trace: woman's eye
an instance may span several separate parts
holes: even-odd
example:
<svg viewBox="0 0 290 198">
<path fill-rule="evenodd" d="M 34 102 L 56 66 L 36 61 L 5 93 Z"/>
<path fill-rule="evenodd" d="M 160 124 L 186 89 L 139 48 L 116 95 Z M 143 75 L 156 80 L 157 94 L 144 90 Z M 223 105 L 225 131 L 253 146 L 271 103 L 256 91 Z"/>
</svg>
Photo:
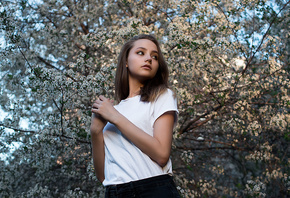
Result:
<svg viewBox="0 0 290 198">
<path fill-rule="evenodd" d="M 152 56 L 153 59 L 158 60 L 158 57 L 154 55 L 155 56 Z"/>
<path fill-rule="evenodd" d="M 145 54 L 141 51 L 137 52 L 137 54 L 141 55 Z"/>
</svg>

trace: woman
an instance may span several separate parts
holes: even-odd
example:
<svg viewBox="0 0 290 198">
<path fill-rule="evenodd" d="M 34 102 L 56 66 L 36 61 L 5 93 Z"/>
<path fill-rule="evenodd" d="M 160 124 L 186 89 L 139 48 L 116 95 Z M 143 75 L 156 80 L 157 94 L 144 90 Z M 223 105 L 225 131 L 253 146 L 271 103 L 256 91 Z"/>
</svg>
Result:
<svg viewBox="0 0 290 198">
<path fill-rule="evenodd" d="M 168 69 L 157 40 L 152 35 L 140 35 L 133 38 L 124 45 L 120 53 L 118 60 L 115 82 L 115 94 L 118 105 L 114 106 L 108 98 L 101 96 L 93 103 L 92 110 L 93 114 L 91 124 L 92 149 L 94 165 L 97 177 L 103 184 L 106 188 L 106 197 L 159 197 L 179 197 L 179 196 L 172 178 L 172 166 L 170 158 L 170 154 L 173 128 L 177 120 L 177 103 L 173 93 L 168 87 Z"/>
</svg>

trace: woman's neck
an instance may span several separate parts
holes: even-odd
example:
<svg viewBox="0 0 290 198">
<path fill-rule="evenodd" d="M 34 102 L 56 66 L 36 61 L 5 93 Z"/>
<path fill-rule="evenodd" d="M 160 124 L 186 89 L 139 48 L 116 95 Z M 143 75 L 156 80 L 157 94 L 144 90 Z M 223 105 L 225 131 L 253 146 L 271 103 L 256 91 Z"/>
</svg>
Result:
<svg viewBox="0 0 290 198">
<path fill-rule="evenodd" d="M 140 94 L 140 90 L 142 86 L 143 88 L 143 84 L 138 81 L 134 80 L 129 78 L 129 94 L 127 98 L 130 98 Z"/>
</svg>

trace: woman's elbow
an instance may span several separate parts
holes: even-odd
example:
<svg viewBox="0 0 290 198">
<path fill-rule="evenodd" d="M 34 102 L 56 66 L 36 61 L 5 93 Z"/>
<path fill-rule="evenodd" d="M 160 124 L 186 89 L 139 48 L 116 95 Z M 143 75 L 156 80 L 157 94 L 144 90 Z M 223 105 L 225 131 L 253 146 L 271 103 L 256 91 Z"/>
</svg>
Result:
<svg viewBox="0 0 290 198">
<path fill-rule="evenodd" d="M 97 134 L 97 132 L 96 127 L 95 127 L 91 125 L 90 129 L 90 133 L 93 134 Z"/>
<path fill-rule="evenodd" d="M 92 124 L 90 128 L 91 135 L 93 135 L 98 134 L 102 132 L 103 128 L 97 126 Z"/>
<path fill-rule="evenodd" d="M 156 161 L 157 163 L 160 167 L 164 167 L 168 162 L 169 161 L 169 157 L 165 156 L 167 157 L 161 157 Z"/>
<path fill-rule="evenodd" d="M 102 184 L 105 178 L 104 177 L 104 176 L 97 176 L 97 178 Z"/>
</svg>

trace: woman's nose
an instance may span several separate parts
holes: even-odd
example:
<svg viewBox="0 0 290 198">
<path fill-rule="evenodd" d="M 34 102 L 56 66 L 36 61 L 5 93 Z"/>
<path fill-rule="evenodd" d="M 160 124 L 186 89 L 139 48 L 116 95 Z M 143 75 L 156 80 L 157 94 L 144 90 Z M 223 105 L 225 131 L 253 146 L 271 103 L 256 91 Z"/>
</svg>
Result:
<svg viewBox="0 0 290 198">
<path fill-rule="evenodd" d="M 147 55 L 146 58 L 145 62 L 149 61 L 147 62 L 152 63 L 152 59 L 151 55 Z"/>
</svg>

